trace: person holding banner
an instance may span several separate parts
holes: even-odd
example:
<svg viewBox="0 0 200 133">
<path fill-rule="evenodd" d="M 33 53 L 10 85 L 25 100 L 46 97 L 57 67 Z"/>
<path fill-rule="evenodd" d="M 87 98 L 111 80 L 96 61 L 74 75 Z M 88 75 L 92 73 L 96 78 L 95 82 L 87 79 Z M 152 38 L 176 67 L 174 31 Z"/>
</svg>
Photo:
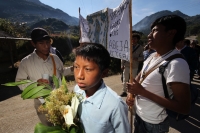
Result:
<svg viewBox="0 0 200 133">
<path fill-rule="evenodd" d="M 133 64 L 131 70 L 132 68 L 132 76 L 135 78 L 137 74 L 139 63 L 140 62 L 144 60 L 143 53 L 143 47 L 139 44 L 138 43 L 139 39 L 140 41 L 140 35 L 136 33 L 134 33 L 132 34 L 132 38 L 133 54 Z M 122 97 L 126 97 L 127 95 L 126 82 L 128 82 L 130 75 L 130 62 L 129 62 L 125 60 L 121 60 L 121 68 L 123 71 L 123 86 L 122 90 L 123 90 L 121 94 L 119 95 Z"/>
<path fill-rule="evenodd" d="M 165 98 L 165 94 L 163 88 L 162 76 L 159 72 L 159 66 L 166 62 L 169 58 L 181 53 L 175 49 L 175 45 L 184 38 L 186 30 L 186 23 L 184 19 L 176 15 L 167 15 L 159 18 L 155 20 L 151 26 L 151 31 L 148 37 L 148 43 L 150 47 L 156 51 L 145 61 L 141 73 L 134 79 L 132 83 L 127 83 L 128 92 L 135 96 L 134 102 L 131 98 L 127 97 L 126 101 L 129 106 L 135 105 L 136 112 L 134 124 L 135 128 L 135 133 L 165 133 L 169 131 L 169 122 L 168 115 L 166 109 L 174 111 L 181 114 L 188 114 L 190 109 L 190 72 L 189 67 L 186 61 L 182 58 L 175 58 L 169 62 L 168 66 L 165 69 L 164 76 L 166 80 L 167 89 L 169 94 L 170 98 Z"/>
</svg>

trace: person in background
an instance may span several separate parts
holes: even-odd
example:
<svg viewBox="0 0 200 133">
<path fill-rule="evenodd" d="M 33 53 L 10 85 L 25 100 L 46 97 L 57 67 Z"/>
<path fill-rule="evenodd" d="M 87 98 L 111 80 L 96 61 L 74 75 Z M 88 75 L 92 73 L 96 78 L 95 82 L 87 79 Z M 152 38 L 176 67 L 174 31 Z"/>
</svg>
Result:
<svg viewBox="0 0 200 133">
<path fill-rule="evenodd" d="M 185 39 L 187 40 L 182 40 L 176 44 L 177 51 L 178 49 L 180 52 L 185 58 L 189 66 L 190 72 L 190 80 L 192 80 L 195 73 L 195 70 L 197 70 L 199 62 L 198 64 L 198 58 L 197 54 L 194 49 L 188 46 L 190 44 L 190 40 Z"/>
<path fill-rule="evenodd" d="M 132 77 L 135 78 L 137 74 L 139 63 L 140 62 L 144 60 L 143 53 L 143 47 L 139 44 L 138 43 L 139 39 L 140 41 L 140 35 L 136 33 L 133 33 L 132 36 L 132 40 L 133 52 L 133 56 L 132 54 L 133 58 L 132 57 L 133 61 L 133 64 L 131 70 L 132 68 Z M 122 93 L 119 95 L 122 97 L 126 97 L 127 95 L 126 82 L 128 82 L 130 75 L 130 62 L 125 60 L 121 60 L 121 68 L 123 71 L 123 84 Z"/>
<path fill-rule="evenodd" d="M 192 40 L 191 44 L 190 42 L 190 47 L 194 49 L 196 53 L 198 62 L 198 66 L 196 70 L 197 75 L 197 79 L 200 79 L 200 64 L 199 60 L 200 54 L 200 46 L 196 44 L 198 43 L 194 40 Z"/>
<path fill-rule="evenodd" d="M 145 45 L 143 54 L 144 58 L 144 61 L 153 53 L 156 51 L 150 48 L 149 49 L 149 45 Z"/>
<path fill-rule="evenodd" d="M 56 48 L 51 46 L 50 49 L 50 53 L 57 55 L 63 63 L 64 65 L 64 60 L 62 55 L 61 54 Z"/>
<path fill-rule="evenodd" d="M 136 105 L 135 106 L 136 111 L 134 124 L 135 128 L 134 133 L 164 133 L 169 132 L 169 123 L 168 114 L 166 113 L 166 109 L 172 110 L 181 114 L 189 114 L 190 108 L 190 73 L 189 67 L 187 63 L 184 59 L 180 58 L 176 58 L 170 61 L 168 65 L 165 69 L 164 76 L 166 80 L 167 87 L 170 98 L 165 98 L 163 87 L 162 77 L 160 73 L 158 68 L 153 71 L 145 78 L 145 74 L 152 68 L 158 64 L 162 64 L 166 62 L 165 60 L 173 55 L 180 54 L 180 52 L 175 49 L 175 45 L 180 41 L 184 39 L 186 28 L 186 23 L 184 19 L 176 15 L 167 15 L 159 18 L 154 21 L 151 26 L 151 31 L 148 37 L 148 46 L 156 51 L 148 58 L 144 61 L 144 65 L 140 74 L 134 79 L 132 83 L 127 83 L 128 92 L 135 96 L 135 100 L 127 95 L 126 103 L 130 106 Z"/>
<path fill-rule="evenodd" d="M 131 133 L 130 129 L 130 125 L 128 119 L 128 107 L 121 97 L 118 96 L 116 92 L 115 92 L 104 83 L 103 79 L 107 74 L 109 70 L 110 60 L 110 55 L 104 46 L 100 44 L 95 44 L 87 43 L 82 45 L 76 49 L 75 53 L 74 70 L 74 74 L 75 80 L 77 84 L 74 89 L 74 92 L 83 95 L 83 101 L 79 104 L 78 111 L 80 118 L 82 124 L 86 133 Z"/>
<path fill-rule="evenodd" d="M 52 85 L 50 84 L 54 81 L 52 81 L 52 76 L 54 75 L 59 79 L 60 83 L 61 81 L 62 76 L 70 75 L 73 71 L 73 66 L 68 67 L 64 67 L 62 62 L 57 55 L 53 54 L 50 53 L 51 41 L 52 43 L 51 38 L 46 30 L 42 28 L 34 28 L 31 33 L 31 43 L 35 48 L 35 50 L 30 54 L 24 58 L 22 60 L 19 66 L 16 77 L 15 81 L 18 81 L 28 79 L 34 82 L 38 82 L 38 84 L 44 83 Z M 36 111 L 41 104 L 41 103 L 45 103 L 43 98 L 34 99 Z M 49 124 L 46 120 L 46 119 L 45 115 L 37 111 L 37 113 L 39 117 L 43 124 L 49 125 Z M 27 84 L 23 85 L 19 85 L 19 89 L 24 90 L 27 86 Z M 43 75 L 48 75 L 47 78 L 44 78 Z"/>
</svg>

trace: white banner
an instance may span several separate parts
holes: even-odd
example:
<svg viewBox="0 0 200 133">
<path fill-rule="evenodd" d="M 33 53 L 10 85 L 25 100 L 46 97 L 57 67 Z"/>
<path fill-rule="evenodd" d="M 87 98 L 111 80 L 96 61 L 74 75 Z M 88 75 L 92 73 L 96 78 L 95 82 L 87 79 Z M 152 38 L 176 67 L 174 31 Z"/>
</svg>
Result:
<svg viewBox="0 0 200 133">
<path fill-rule="evenodd" d="M 82 28 L 80 23 L 81 31 L 81 42 L 88 42 L 87 40 L 89 39 L 91 43 L 96 43 L 101 44 L 105 47 L 106 47 L 111 57 L 112 57 L 129 61 L 130 59 L 130 52 L 129 54 L 130 48 L 130 31 L 129 10 L 129 6 L 130 0 L 123 0 L 121 4 L 116 8 L 112 9 L 107 8 L 94 13 L 87 16 L 87 22 L 81 15 L 80 17 L 80 21 L 84 23 L 82 25 Z M 85 32 L 83 27 L 86 27 Z"/>
<path fill-rule="evenodd" d="M 87 20 L 82 17 L 81 14 L 79 14 L 80 28 L 81 33 L 79 43 L 90 42 L 90 40 L 88 36 L 89 30 L 89 28 Z"/>
<path fill-rule="evenodd" d="M 130 1 L 128 0 L 123 0 L 123 1 L 117 8 L 113 9 L 108 9 L 108 16 L 109 22 L 108 31 L 108 35 L 107 49 L 109 52 L 111 57 L 117 58 L 129 61 L 130 59 L 130 52 L 129 54 L 130 46 L 130 30 L 129 11 L 129 5 Z"/>
<path fill-rule="evenodd" d="M 107 44 L 107 39 L 108 23 L 108 14 L 107 9 L 102 9 L 104 10 L 101 10 L 92 14 L 88 15 L 87 18 L 88 23 L 89 27 L 89 32 L 88 36 L 91 42 L 94 43 L 102 44 L 105 48 Z"/>
</svg>

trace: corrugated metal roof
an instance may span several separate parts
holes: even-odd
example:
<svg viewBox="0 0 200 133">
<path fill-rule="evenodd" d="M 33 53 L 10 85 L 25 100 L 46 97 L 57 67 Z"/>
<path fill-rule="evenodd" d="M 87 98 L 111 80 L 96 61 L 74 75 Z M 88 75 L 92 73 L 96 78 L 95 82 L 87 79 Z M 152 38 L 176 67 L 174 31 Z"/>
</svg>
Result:
<svg viewBox="0 0 200 133">
<path fill-rule="evenodd" d="M 9 37 L 0 37 L 0 39 L 4 39 L 7 40 L 5 39 L 12 40 L 31 40 L 31 38 L 21 38 Z"/>
<path fill-rule="evenodd" d="M 19 38 L 13 37 L 13 36 L 8 34 L 1 30 L 0 31 L 0 39 L 6 39 L 10 40 L 8 39 L 13 40 L 31 40 L 31 38 Z"/>
</svg>

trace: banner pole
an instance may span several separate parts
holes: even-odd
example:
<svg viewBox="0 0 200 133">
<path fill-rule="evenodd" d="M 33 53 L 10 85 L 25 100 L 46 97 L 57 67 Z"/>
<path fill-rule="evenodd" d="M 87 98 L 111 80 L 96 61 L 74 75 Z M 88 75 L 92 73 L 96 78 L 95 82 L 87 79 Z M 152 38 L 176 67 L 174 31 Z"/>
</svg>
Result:
<svg viewBox="0 0 200 133">
<path fill-rule="evenodd" d="M 81 36 L 82 38 L 81 34 L 81 30 L 80 21 L 80 6 L 79 9 L 79 28 L 80 26 L 79 31 L 79 35 L 82 40 Z M 79 44 L 82 45 L 82 43 Z"/>
<path fill-rule="evenodd" d="M 130 0 L 129 7 L 129 14 L 130 28 L 130 81 L 128 82 L 132 83 L 133 82 L 132 71 L 133 62 L 133 58 L 132 53 L 133 55 L 132 50 L 133 52 L 132 41 L 132 0 Z M 132 133 L 133 129 L 133 107 L 129 106 L 130 115 L 130 119 L 131 133 Z M 128 97 L 132 99 L 133 99 L 133 95 L 130 93 L 128 93 Z"/>
</svg>

